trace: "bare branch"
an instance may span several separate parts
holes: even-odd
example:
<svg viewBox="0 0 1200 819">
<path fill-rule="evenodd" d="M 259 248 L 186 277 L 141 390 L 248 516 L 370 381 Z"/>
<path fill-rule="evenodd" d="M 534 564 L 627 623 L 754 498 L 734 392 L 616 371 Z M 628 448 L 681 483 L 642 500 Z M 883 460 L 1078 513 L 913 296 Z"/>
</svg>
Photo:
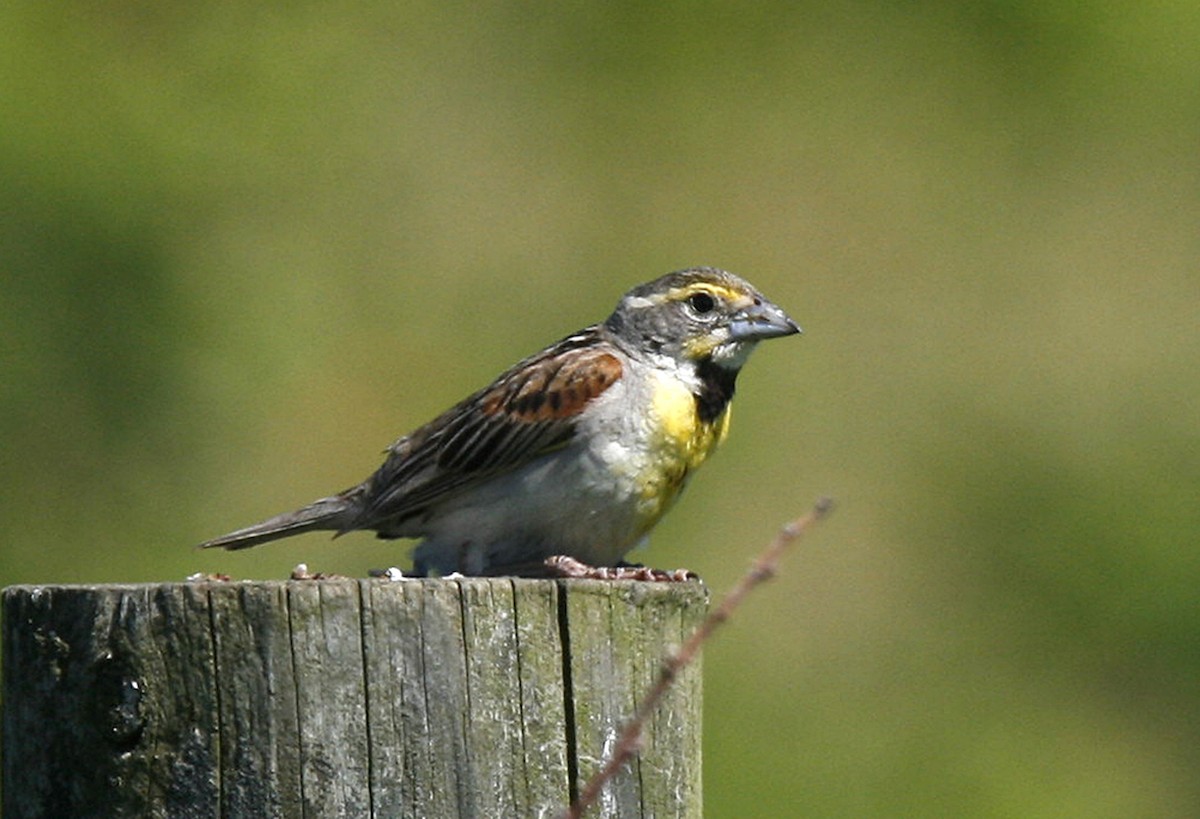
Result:
<svg viewBox="0 0 1200 819">
<path fill-rule="evenodd" d="M 789 546 L 832 510 L 833 500 L 825 497 L 818 500 L 808 513 L 786 524 L 756 559 L 747 572 L 679 649 L 666 657 L 656 682 L 639 704 L 632 718 L 623 729 L 611 758 L 586 784 L 570 807 L 561 815 L 562 819 L 581 819 L 585 811 L 595 802 L 603 788 L 638 751 L 644 725 L 681 671 L 694 660 L 704 642 L 708 640 L 720 625 L 726 623 L 752 589 L 776 576 L 782 556 Z"/>
</svg>

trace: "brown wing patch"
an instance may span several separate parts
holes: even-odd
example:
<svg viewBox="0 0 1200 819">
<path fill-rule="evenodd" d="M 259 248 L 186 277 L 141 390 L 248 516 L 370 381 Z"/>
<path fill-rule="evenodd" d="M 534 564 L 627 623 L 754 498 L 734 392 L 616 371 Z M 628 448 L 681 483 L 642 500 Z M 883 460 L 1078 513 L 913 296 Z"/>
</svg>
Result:
<svg viewBox="0 0 1200 819">
<path fill-rule="evenodd" d="M 618 358 L 608 352 L 585 353 L 575 350 L 540 362 L 535 366 L 521 371 L 492 390 L 481 402 L 481 409 L 487 415 L 505 414 L 514 420 L 530 423 L 570 418 L 580 412 L 587 403 L 601 394 L 620 378 L 623 368 Z"/>
</svg>

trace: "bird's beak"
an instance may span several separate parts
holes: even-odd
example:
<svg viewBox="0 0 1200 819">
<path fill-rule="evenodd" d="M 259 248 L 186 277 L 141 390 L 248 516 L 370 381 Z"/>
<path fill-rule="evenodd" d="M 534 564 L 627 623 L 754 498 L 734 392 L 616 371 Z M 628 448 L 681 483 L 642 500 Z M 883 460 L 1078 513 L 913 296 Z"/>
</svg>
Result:
<svg viewBox="0 0 1200 819">
<path fill-rule="evenodd" d="M 730 337 L 736 341 L 753 341 L 801 333 L 801 328 L 778 306 L 766 300 L 762 300 L 734 314 L 729 325 Z"/>
</svg>

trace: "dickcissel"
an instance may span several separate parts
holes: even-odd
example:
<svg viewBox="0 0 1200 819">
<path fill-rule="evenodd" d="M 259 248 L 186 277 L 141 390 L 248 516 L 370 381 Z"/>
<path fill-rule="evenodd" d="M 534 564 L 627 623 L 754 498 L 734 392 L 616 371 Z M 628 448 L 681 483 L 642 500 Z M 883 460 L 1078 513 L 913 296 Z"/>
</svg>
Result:
<svg viewBox="0 0 1200 819">
<path fill-rule="evenodd" d="M 559 556 L 593 567 L 615 567 L 675 502 L 688 479 L 727 434 L 736 376 L 759 341 L 801 332 L 795 321 L 745 280 L 720 269 L 701 267 L 671 273 L 627 292 L 606 320 L 575 333 L 516 364 L 488 385 L 389 447 L 385 462 L 364 482 L 335 495 L 201 544 L 235 550 L 313 530 L 374 530 L 380 538 L 424 538 L 413 553 L 415 574 L 497 574 Z"/>
</svg>

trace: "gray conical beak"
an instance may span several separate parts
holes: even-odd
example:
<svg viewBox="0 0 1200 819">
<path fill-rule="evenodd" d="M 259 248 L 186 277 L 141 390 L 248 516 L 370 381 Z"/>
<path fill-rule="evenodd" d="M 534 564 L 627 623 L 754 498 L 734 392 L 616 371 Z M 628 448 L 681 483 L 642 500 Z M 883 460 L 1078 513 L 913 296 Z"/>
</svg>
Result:
<svg viewBox="0 0 1200 819">
<path fill-rule="evenodd" d="M 759 340 L 801 333 L 801 328 L 778 306 L 766 300 L 761 300 L 734 315 L 729 326 L 730 336 L 734 341 Z"/>
</svg>

